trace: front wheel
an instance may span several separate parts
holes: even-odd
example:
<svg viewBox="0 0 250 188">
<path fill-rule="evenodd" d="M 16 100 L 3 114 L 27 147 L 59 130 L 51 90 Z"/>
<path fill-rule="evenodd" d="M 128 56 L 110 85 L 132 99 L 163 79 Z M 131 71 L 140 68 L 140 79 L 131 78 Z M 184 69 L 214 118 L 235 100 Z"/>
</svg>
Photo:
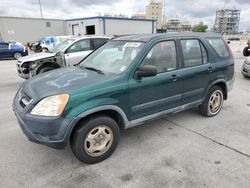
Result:
<svg viewBox="0 0 250 188">
<path fill-rule="evenodd" d="M 200 107 L 201 114 L 207 117 L 212 117 L 217 115 L 220 111 L 223 105 L 224 99 L 223 92 L 221 88 L 222 87 L 217 86 L 213 86 L 209 91 L 205 99 Z"/>
<path fill-rule="evenodd" d="M 73 134 L 71 145 L 72 150 L 75 156 L 82 162 L 90 164 L 97 163 L 106 159 L 113 153 L 117 146 L 119 141 L 120 134 L 120 130 L 116 122 L 111 118 L 107 116 L 95 116 L 87 121 L 83 122 L 77 130 Z"/>
</svg>

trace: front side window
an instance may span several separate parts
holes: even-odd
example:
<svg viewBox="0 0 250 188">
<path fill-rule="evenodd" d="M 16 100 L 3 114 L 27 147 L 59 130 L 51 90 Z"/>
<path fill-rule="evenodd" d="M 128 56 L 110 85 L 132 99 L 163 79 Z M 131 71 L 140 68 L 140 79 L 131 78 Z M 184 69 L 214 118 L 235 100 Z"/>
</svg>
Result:
<svg viewBox="0 0 250 188">
<path fill-rule="evenodd" d="M 126 41 L 117 41 L 113 40 L 115 41 L 111 41 L 104 45 L 99 48 L 95 51 L 89 56 L 80 63 L 80 67 L 89 67 L 97 69 L 102 71 L 110 73 L 119 74 L 127 70 L 135 58 L 144 46 L 144 43 L 140 42 Z"/>
<path fill-rule="evenodd" d="M 0 48 L 2 49 L 6 49 L 9 48 L 9 44 L 0 44 Z"/>
<path fill-rule="evenodd" d="M 158 73 L 167 72 L 174 70 L 177 68 L 176 53 L 176 48 L 175 41 L 164 41 L 158 43 L 150 50 L 142 63 L 141 67 L 142 66 L 148 65 L 155 66 L 156 68 Z"/>
<path fill-rule="evenodd" d="M 208 39 L 209 42 L 215 50 L 220 57 L 228 57 L 230 55 L 228 50 L 223 39 L 219 38 L 212 38 Z"/>
<path fill-rule="evenodd" d="M 87 51 L 91 49 L 90 40 L 89 39 L 78 41 L 70 47 L 67 51 L 67 53 L 72 53 L 84 51 Z"/>
<path fill-rule="evenodd" d="M 185 68 L 190 67 L 197 66 L 208 63 L 208 58 L 207 53 L 203 45 L 198 41 L 200 40 L 194 39 L 184 39 L 186 40 L 181 40 L 181 44 L 184 60 L 184 66 Z"/>
</svg>

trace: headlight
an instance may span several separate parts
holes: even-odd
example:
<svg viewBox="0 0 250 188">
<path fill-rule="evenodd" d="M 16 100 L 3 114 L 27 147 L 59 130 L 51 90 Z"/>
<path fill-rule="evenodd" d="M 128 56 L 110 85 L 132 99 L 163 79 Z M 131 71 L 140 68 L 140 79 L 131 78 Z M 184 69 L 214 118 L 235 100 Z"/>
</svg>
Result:
<svg viewBox="0 0 250 188">
<path fill-rule="evenodd" d="M 69 97 L 69 95 L 67 94 L 63 94 L 59 95 L 56 95 L 47 97 L 43 99 L 32 109 L 31 113 L 32 115 L 47 116 L 57 116 L 61 115 L 64 110 L 65 107 L 68 101 Z"/>
</svg>

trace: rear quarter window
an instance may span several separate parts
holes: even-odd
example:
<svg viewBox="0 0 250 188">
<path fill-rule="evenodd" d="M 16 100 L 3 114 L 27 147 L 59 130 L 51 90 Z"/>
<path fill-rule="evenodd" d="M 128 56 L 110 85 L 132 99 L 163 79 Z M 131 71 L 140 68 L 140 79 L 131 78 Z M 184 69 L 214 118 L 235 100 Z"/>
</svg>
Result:
<svg viewBox="0 0 250 188">
<path fill-rule="evenodd" d="M 209 38 L 207 39 L 208 41 L 214 49 L 219 56 L 223 58 L 231 56 L 230 55 L 230 54 L 226 45 L 223 39 L 219 38 Z"/>
</svg>

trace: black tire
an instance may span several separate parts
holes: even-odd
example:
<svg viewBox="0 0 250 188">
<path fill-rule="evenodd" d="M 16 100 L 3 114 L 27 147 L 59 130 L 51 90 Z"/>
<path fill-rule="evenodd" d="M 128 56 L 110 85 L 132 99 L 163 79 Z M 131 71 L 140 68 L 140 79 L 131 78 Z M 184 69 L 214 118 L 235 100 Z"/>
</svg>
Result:
<svg viewBox="0 0 250 188">
<path fill-rule="evenodd" d="M 22 54 L 19 52 L 15 52 L 13 55 L 13 57 L 17 60 L 22 57 Z"/>
<path fill-rule="evenodd" d="M 71 143 L 71 148 L 75 156 L 81 161 L 85 163 L 92 164 L 100 162 L 106 159 L 110 156 L 112 155 L 118 144 L 120 135 L 120 129 L 116 122 L 111 118 L 107 116 L 99 115 L 101 116 L 94 116 L 87 120 L 88 121 L 83 121 L 79 127 L 74 131 Z M 88 136 L 91 135 L 91 137 L 96 137 L 98 139 L 100 139 L 99 135 L 97 134 L 102 126 L 104 126 L 110 130 L 109 134 L 112 135 L 112 142 L 111 140 L 106 142 L 104 137 L 103 136 L 103 140 L 96 141 L 95 138 L 91 139 L 96 142 L 93 144 L 93 142 L 88 142 Z M 100 150 L 96 150 L 90 154 L 88 150 L 88 146 L 90 149 L 90 145 L 92 145 L 95 147 L 96 144 L 100 146 L 104 146 L 106 151 L 102 154 Z M 96 133 L 93 133 L 98 135 L 96 135 L 91 134 L 97 129 Z M 106 129 L 104 130 L 105 134 L 106 134 Z M 103 143 L 101 142 L 104 141 Z M 92 156 L 95 155 L 97 156 Z"/>
<path fill-rule="evenodd" d="M 56 69 L 52 67 L 43 67 L 38 71 L 38 75 L 39 74 L 50 71 Z"/>
<path fill-rule="evenodd" d="M 249 47 L 245 47 L 243 50 L 243 56 L 247 57 L 250 56 L 250 52 L 248 51 L 249 49 Z"/>
<path fill-rule="evenodd" d="M 206 97 L 202 104 L 200 106 L 200 110 L 202 115 L 208 117 L 212 117 L 217 115 L 220 111 L 223 105 L 224 100 L 223 91 L 221 87 L 219 86 L 214 86 L 210 88 Z M 212 108 L 212 105 L 209 104 L 214 102 L 212 97 L 214 93 L 219 99 L 220 97 L 220 102 L 218 102 L 218 107 L 214 109 L 214 112 Z"/>
</svg>

